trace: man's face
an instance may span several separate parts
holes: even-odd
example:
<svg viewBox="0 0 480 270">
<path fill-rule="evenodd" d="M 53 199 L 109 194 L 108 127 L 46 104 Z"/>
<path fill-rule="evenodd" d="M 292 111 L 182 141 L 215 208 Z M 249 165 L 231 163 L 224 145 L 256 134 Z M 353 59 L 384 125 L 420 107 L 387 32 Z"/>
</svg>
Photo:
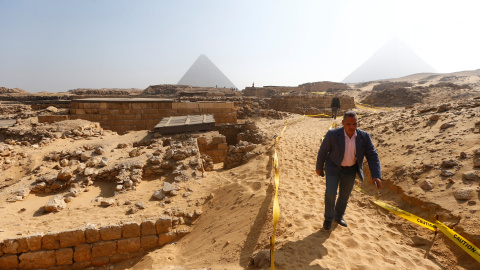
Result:
<svg viewBox="0 0 480 270">
<path fill-rule="evenodd" d="M 348 116 L 342 120 L 342 123 L 347 134 L 353 134 L 355 131 L 357 127 L 357 117 L 352 117 Z"/>
</svg>

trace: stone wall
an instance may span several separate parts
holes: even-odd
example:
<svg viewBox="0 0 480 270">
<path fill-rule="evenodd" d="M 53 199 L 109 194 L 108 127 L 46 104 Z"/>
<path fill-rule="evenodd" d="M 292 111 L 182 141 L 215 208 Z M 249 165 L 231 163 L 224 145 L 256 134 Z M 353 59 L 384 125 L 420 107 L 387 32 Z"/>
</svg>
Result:
<svg viewBox="0 0 480 270">
<path fill-rule="evenodd" d="M 120 225 L 113 225 L 97 228 L 92 225 L 82 229 L 51 233 L 43 235 L 33 235 L 19 238 L 5 239 L 0 243 L 0 269 L 82 269 L 92 266 L 96 267 L 140 256 L 146 251 L 175 241 L 187 234 L 188 230 L 173 230 L 174 224 L 172 217 L 164 216 L 154 220 L 146 220 L 139 224 L 134 222 L 124 223 Z"/>
<path fill-rule="evenodd" d="M 323 113 L 331 114 L 331 102 L 333 98 L 333 95 L 300 95 L 298 96 L 278 96 L 271 98 L 268 102 L 270 108 L 280 111 L 291 112 L 301 114 L 312 114 L 308 112 L 318 111 L 317 109 Z M 353 97 L 345 96 L 340 96 L 341 106 L 341 111 L 344 111 L 355 108 L 355 103 Z"/>
<path fill-rule="evenodd" d="M 213 114 L 216 124 L 236 123 L 237 119 L 233 102 L 174 102 L 169 99 L 139 98 L 126 98 L 122 99 L 118 98 L 111 99 L 106 98 L 88 99 L 72 100 L 69 119 L 82 119 L 94 122 L 99 122 L 102 128 L 112 130 L 121 133 L 132 130 L 152 130 L 160 121 L 163 117 L 190 115 Z M 49 119 L 39 119 L 39 121 L 46 121 Z"/>
<path fill-rule="evenodd" d="M 343 83 L 324 81 L 323 82 L 319 82 L 307 83 L 300 85 L 301 86 L 305 88 L 306 92 L 323 92 L 339 90 L 346 90 L 350 89 L 349 86 Z"/>
<path fill-rule="evenodd" d="M 285 92 L 305 92 L 305 91 L 304 87 L 300 86 L 296 87 L 278 86 L 266 86 L 262 87 L 246 87 L 243 92 L 243 95 L 246 96 L 268 97 L 271 97 L 275 95 L 280 95 Z"/>
<path fill-rule="evenodd" d="M 213 137 L 211 141 L 210 141 L 205 137 L 201 137 L 197 138 L 197 141 L 200 152 L 203 154 L 210 156 L 213 162 L 216 163 L 224 162 L 227 152 L 227 150 L 228 146 L 226 141 L 226 137 L 222 135 L 216 137 Z"/>
</svg>

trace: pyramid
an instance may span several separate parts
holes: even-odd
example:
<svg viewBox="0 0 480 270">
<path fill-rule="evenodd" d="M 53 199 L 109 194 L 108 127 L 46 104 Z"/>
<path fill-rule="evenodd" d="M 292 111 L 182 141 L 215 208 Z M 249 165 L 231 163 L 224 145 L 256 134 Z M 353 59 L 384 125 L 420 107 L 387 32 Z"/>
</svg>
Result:
<svg viewBox="0 0 480 270">
<path fill-rule="evenodd" d="M 417 73 L 432 73 L 436 72 L 435 69 L 418 56 L 412 49 L 397 37 L 389 41 L 372 56 L 349 75 L 341 82 L 348 83 L 352 83 L 385 79 L 396 78 Z"/>
<path fill-rule="evenodd" d="M 237 88 L 210 59 L 208 59 L 206 55 L 202 54 L 198 58 L 188 70 L 178 83 L 178 85 L 186 85 L 204 87 L 233 88 Z"/>
</svg>

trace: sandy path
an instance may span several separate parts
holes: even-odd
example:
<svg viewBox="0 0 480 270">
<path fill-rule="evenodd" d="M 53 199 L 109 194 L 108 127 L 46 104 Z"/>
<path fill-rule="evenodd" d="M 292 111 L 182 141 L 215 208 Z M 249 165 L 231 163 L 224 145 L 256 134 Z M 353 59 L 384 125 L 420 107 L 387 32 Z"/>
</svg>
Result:
<svg viewBox="0 0 480 270">
<path fill-rule="evenodd" d="M 368 199 L 365 195 L 354 190 L 348 206 L 345 218 L 350 227 L 346 228 L 333 224 L 331 232 L 326 232 L 321 229 L 323 223 L 325 179 L 317 176 L 315 172 L 315 164 L 321 136 L 328 130 L 331 120 L 325 119 L 306 118 L 289 126 L 280 142 L 280 173 L 281 177 L 280 196 L 281 218 L 279 224 L 277 257 L 276 264 L 279 269 L 416 269 L 441 269 L 438 265 L 428 259 L 424 259 L 424 250 L 400 243 L 403 236 L 389 225 L 390 218 L 377 209 Z M 360 183 L 363 188 L 373 191 L 369 183 Z"/>
</svg>

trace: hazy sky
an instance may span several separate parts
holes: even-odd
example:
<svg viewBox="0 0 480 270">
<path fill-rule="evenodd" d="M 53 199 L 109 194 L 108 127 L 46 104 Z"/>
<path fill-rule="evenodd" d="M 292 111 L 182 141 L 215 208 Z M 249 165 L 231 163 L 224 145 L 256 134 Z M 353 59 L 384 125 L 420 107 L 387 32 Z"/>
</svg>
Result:
<svg viewBox="0 0 480 270">
<path fill-rule="evenodd" d="M 0 86 L 21 88 L 31 92 L 46 91 L 55 92 L 78 88 L 144 88 L 154 84 L 176 84 L 201 53 L 205 54 L 240 90 L 247 86 L 278 85 L 294 86 L 302 83 L 327 80 L 341 81 L 391 38 L 398 36 L 422 58 L 439 72 L 450 72 L 480 68 L 480 15 L 480 1 L 380 0 L 307 1 L 251 0 L 234 1 L 222 0 L 173 0 L 169 1 L 137 0 L 0 0 Z"/>
</svg>

